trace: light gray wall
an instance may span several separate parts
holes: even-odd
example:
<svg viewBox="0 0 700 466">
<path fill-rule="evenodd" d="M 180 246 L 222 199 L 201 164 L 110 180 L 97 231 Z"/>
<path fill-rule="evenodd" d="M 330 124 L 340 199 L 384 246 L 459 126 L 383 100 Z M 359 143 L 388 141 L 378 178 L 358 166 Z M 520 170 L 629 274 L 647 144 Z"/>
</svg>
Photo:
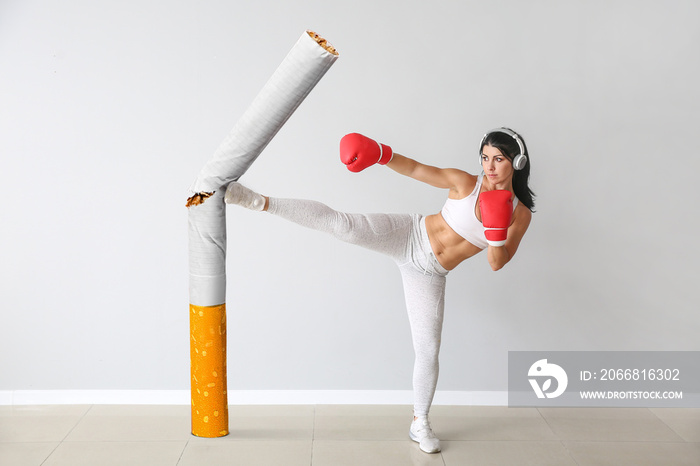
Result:
<svg viewBox="0 0 700 466">
<path fill-rule="evenodd" d="M 342 210 L 434 213 L 440 209 L 447 193 L 399 176 L 380 166 L 352 175 L 338 162 L 337 145 L 342 134 L 355 131 L 366 133 L 425 163 L 477 172 L 477 145 L 484 131 L 503 124 L 522 132 L 530 148 L 538 211 L 516 257 L 503 271 L 492 273 L 482 253 L 450 274 L 439 390 L 505 390 L 508 350 L 699 350 L 697 203 L 695 186 L 698 163 L 700 6 L 695 1 L 466 1 L 430 2 L 381 0 L 208 2 L 124 1 L 120 2 L 3 0 L 0 6 L 0 181 L 2 187 L 1 260 L 0 389 L 187 389 L 189 385 L 186 200 L 189 184 L 306 27 L 317 30 L 339 49 L 341 57 L 241 181 L 269 195 L 314 198 Z M 390 261 L 270 216 L 229 208 L 228 235 L 229 386 L 233 389 L 410 389 L 412 355 L 398 272 Z"/>
</svg>

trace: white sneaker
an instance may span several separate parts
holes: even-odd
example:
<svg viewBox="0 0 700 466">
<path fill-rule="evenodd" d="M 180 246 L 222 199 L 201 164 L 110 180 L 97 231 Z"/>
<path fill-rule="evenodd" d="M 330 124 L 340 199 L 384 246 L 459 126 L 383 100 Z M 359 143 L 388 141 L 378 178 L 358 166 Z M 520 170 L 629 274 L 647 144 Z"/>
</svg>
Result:
<svg viewBox="0 0 700 466">
<path fill-rule="evenodd" d="M 251 210 L 262 211 L 265 205 L 265 198 L 261 195 L 253 191 L 237 182 L 233 181 L 228 185 L 225 196 L 225 202 L 229 204 L 236 204 Z"/>
<path fill-rule="evenodd" d="M 418 416 L 412 423 L 409 431 L 409 435 L 411 439 L 419 444 L 421 450 L 427 453 L 436 453 L 441 451 L 440 441 L 433 432 L 429 420 L 427 416 Z"/>
</svg>

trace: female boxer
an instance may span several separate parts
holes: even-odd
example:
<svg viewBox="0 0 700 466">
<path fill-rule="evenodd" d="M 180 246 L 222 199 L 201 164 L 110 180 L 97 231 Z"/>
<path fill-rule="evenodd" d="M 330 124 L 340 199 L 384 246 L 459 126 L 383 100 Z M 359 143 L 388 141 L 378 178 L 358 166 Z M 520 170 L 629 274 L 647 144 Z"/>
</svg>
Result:
<svg viewBox="0 0 700 466">
<path fill-rule="evenodd" d="M 438 358 L 443 320 L 446 274 L 463 261 L 486 249 L 489 265 L 496 271 L 512 259 L 529 225 L 534 204 L 532 192 L 528 186 L 530 163 L 524 141 L 518 134 L 507 128 L 498 128 L 483 136 L 479 153 L 483 172 L 479 177 L 454 168 L 444 169 L 426 165 L 392 151 L 390 147 L 356 133 L 348 134 L 340 140 L 340 158 L 352 172 L 358 172 L 377 163 L 387 166 L 398 173 L 439 188 L 449 189 L 448 199 L 440 212 L 432 215 L 406 214 L 349 214 L 336 211 L 316 201 L 284 199 L 262 196 L 235 182 L 229 185 L 225 196 L 226 202 L 274 214 L 306 227 L 329 233 L 341 240 L 383 253 L 395 261 L 401 272 L 415 355 L 413 378 L 414 398 L 414 418 L 409 431 L 410 438 L 419 443 L 422 450 L 429 453 L 440 452 L 440 443 L 431 429 L 428 415 L 437 384 L 439 365 Z"/>
</svg>

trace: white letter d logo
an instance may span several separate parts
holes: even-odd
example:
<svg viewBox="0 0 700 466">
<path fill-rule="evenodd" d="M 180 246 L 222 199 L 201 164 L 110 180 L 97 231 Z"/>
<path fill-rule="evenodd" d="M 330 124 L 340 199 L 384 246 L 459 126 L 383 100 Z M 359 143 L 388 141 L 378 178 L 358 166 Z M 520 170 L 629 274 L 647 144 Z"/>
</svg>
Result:
<svg viewBox="0 0 700 466">
<path fill-rule="evenodd" d="M 534 363 L 530 368 L 528 372 L 528 376 L 533 377 L 547 377 L 541 387 L 536 379 L 530 377 L 529 381 L 538 398 L 555 398 L 561 395 L 566 389 L 568 382 L 568 378 L 566 373 L 559 365 L 547 363 L 547 359 L 543 359 Z M 556 379 L 557 383 L 556 389 L 552 392 L 547 392 L 551 386 L 552 378 Z"/>
</svg>

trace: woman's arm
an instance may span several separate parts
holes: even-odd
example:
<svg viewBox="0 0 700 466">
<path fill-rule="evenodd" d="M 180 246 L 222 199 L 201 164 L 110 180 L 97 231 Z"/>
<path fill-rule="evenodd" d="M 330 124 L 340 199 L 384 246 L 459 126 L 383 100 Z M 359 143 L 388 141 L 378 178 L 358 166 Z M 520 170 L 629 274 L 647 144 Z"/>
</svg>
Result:
<svg viewBox="0 0 700 466">
<path fill-rule="evenodd" d="M 487 258 L 492 270 L 496 271 L 502 268 L 505 264 L 509 262 L 515 254 L 522 239 L 529 226 L 531 219 L 531 212 L 528 208 L 521 204 L 516 208 L 515 217 L 513 222 L 508 229 L 506 242 L 503 246 L 497 247 L 488 245 Z"/>
<path fill-rule="evenodd" d="M 466 182 L 467 188 L 471 184 L 471 190 L 473 187 L 475 177 L 461 170 L 450 168 L 440 168 L 424 164 L 394 152 L 393 159 L 385 165 L 400 174 L 428 184 L 437 188 L 450 189 L 459 192 L 463 191 Z"/>
</svg>

